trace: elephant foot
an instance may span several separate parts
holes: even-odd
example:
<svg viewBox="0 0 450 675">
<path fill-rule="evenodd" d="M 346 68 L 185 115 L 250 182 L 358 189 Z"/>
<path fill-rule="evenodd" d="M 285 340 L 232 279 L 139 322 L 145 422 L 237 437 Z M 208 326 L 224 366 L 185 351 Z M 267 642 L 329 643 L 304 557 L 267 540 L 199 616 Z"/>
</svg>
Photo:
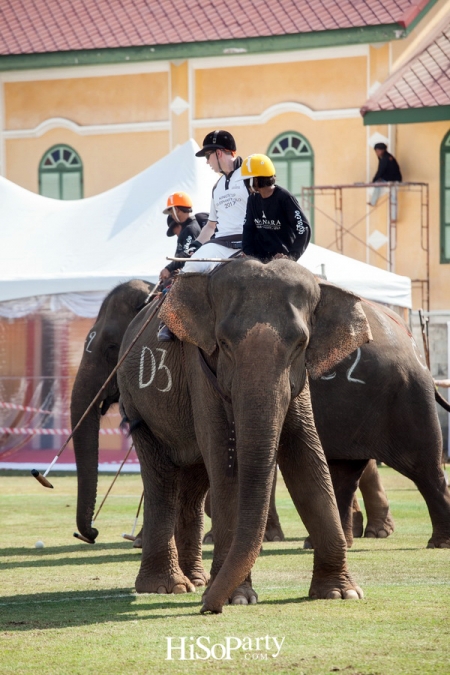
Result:
<svg viewBox="0 0 450 675">
<path fill-rule="evenodd" d="M 307 539 L 306 537 L 303 544 L 303 549 L 307 549 L 310 550 L 314 549 L 314 547 L 312 543 L 311 539 L 308 535 Z"/>
<path fill-rule="evenodd" d="M 362 538 L 364 530 L 363 523 L 363 515 L 361 511 L 354 511 L 352 515 L 352 529 L 354 538 Z"/>
<path fill-rule="evenodd" d="M 325 577 L 313 576 L 308 596 L 312 599 L 361 599 L 364 597 L 362 589 L 354 582 L 348 574 L 334 577 L 329 576 Z"/>
<path fill-rule="evenodd" d="M 210 578 L 209 574 L 204 570 L 203 566 L 199 566 L 188 568 L 181 562 L 180 564 L 184 574 L 191 582 L 195 587 L 200 587 L 207 586 Z"/>
<path fill-rule="evenodd" d="M 133 548 L 137 548 L 142 549 L 142 538 L 138 535 L 134 541 L 133 544 Z"/>
<path fill-rule="evenodd" d="M 211 530 L 205 534 L 203 538 L 203 544 L 213 544 L 214 542 L 213 534 L 213 530 Z"/>
<path fill-rule="evenodd" d="M 433 535 L 428 542 L 427 548 L 431 549 L 436 548 L 450 548 L 450 537 L 441 536 Z"/>
<path fill-rule="evenodd" d="M 146 575 L 139 573 L 136 579 L 135 586 L 137 593 L 180 594 L 195 591 L 195 587 L 187 577 L 180 571 L 179 573 L 169 574 Z"/>
<path fill-rule="evenodd" d="M 386 538 L 392 534 L 394 530 L 394 522 L 389 512 L 385 518 L 377 520 L 372 520 L 368 522 L 365 530 L 364 537 L 367 538 Z"/>
<path fill-rule="evenodd" d="M 245 605 L 256 604 L 258 600 L 258 596 L 252 587 L 250 582 L 246 581 L 236 588 L 228 599 L 228 604 L 239 605 Z M 202 614 L 209 613 L 222 613 L 223 604 L 214 599 L 215 594 L 210 592 L 211 584 L 205 591 L 202 597 L 202 605 L 201 612 Z"/>
<path fill-rule="evenodd" d="M 284 541 L 285 537 L 280 525 L 279 524 L 271 526 L 267 525 L 263 541 Z"/>
</svg>

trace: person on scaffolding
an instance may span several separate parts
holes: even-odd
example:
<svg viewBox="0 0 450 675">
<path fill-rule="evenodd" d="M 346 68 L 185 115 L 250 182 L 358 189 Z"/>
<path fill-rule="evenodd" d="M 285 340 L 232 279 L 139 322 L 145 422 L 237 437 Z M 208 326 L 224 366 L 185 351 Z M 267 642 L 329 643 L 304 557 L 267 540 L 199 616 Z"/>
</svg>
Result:
<svg viewBox="0 0 450 675">
<path fill-rule="evenodd" d="M 373 183 L 396 182 L 402 182 L 402 176 L 399 165 L 394 156 L 388 152 L 386 143 L 381 142 L 374 144 L 374 150 L 378 159 L 378 168 L 372 180 Z M 394 187 L 391 192 L 391 220 L 397 221 L 397 188 Z M 375 206 L 381 194 L 383 188 L 375 187 L 368 203 L 371 206 Z"/>
<path fill-rule="evenodd" d="M 242 246 L 244 254 L 255 257 L 264 262 L 280 258 L 288 258 L 296 261 L 301 257 L 309 243 L 311 235 L 310 225 L 295 196 L 286 189 L 276 185 L 275 168 L 270 158 L 261 154 L 254 154 L 246 158 L 242 164 L 241 171 L 242 177 L 250 179 L 250 187 L 253 191 L 248 198 L 243 234 Z"/>
<path fill-rule="evenodd" d="M 167 222 L 168 228 L 166 233 L 168 237 L 177 236 L 177 244 L 174 257 L 179 258 L 189 258 L 196 249 L 201 247 L 201 243 L 196 240 L 208 219 L 208 214 L 203 212 L 192 215 L 193 208 L 191 196 L 185 192 L 179 191 L 170 195 L 167 200 L 167 205 L 163 212 L 167 217 Z M 161 270 L 159 277 L 160 284 L 166 284 L 169 279 L 173 276 L 175 272 L 184 266 L 183 262 L 172 261 Z"/>
</svg>

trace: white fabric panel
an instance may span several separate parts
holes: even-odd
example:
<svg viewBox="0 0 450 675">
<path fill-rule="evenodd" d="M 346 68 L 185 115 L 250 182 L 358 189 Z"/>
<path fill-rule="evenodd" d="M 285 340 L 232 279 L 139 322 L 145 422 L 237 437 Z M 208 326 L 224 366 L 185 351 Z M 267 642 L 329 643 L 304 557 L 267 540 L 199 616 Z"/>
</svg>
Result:
<svg viewBox="0 0 450 675">
<path fill-rule="evenodd" d="M 67 309 L 76 315 L 85 318 L 96 318 L 103 300 L 107 292 L 101 291 L 99 292 L 73 293 L 53 295 L 45 295 L 37 297 L 19 299 L 0 303 L 0 317 L 11 319 L 17 319 L 35 313 L 44 308 L 48 308 L 51 312 L 56 312 L 62 309 Z"/>
<path fill-rule="evenodd" d="M 298 262 L 315 274 L 322 274 L 322 264 L 327 280 L 370 300 L 412 309 L 411 282 L 409 278 L 385 271 L 379 268 L 356 260 L 313 244 L 310 244 Z"/>
</svg>

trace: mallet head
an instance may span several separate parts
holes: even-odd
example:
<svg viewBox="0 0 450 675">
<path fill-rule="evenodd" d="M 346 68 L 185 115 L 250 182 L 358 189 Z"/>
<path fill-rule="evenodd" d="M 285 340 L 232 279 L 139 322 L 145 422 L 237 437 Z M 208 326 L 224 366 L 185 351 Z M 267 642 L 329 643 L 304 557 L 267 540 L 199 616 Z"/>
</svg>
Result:
<svg viewBox="0 0 450 675">
<path fill-rule="evenodd" d="M 53 485 L 49 482 L 47 478 L 42 475 L 38 470 L 34 469 L 31 472 L 32 476 L 35 477 L 38 482 L 45 487 L 53 489 Z"/>
</svg>

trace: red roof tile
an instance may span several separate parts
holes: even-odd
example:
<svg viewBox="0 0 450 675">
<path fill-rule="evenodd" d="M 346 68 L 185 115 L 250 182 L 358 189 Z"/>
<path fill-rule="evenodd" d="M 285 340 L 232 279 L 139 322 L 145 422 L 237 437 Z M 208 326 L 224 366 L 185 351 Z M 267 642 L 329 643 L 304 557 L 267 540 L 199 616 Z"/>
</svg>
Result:
<svg viewBox="0 0 450 675">
<path fill-rule="evenodd" d="M 361 114 L 399 109 L 418 108 L 450 105 L 450 21 L 447 17 L 433 32 L 405 65 L 392 74 L 361 109 Z"/>
<path fill-rule="evenodd" d="M 396 24 L 406 28 L 430 0 L 269 0 L 229 0 L 225 3 L 209 0 L 2 0 L 0 7 L 0 55 L 28 54 L 60 51 L 147 46 L 294 34 L 337 29 Z"/>
</svg>

